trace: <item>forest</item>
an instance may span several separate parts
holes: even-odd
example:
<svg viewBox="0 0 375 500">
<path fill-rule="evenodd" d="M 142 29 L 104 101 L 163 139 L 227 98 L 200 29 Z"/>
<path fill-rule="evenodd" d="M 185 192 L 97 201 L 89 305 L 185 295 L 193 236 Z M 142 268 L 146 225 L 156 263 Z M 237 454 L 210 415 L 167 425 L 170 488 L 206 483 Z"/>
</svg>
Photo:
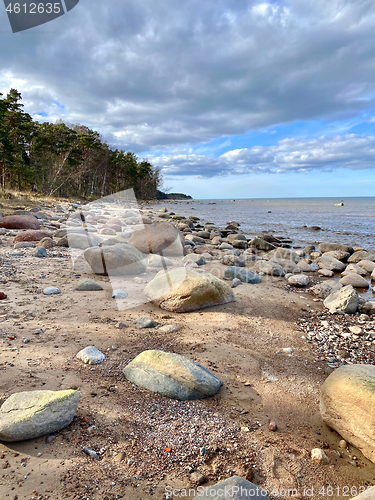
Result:
<svg viewBox="0 0 375 500">
<path fill-rule="evenodd" d="M 15 89 L 11 89 L 6 97 L 0 93 L 0 184 L 3 192 L 7 190 L 30 191 L 47 196 L 74 197 L 84 199 L 94 199 L 127 189 L 133 188 L 137 199 L 152 199 L 158 197 L 162 180 L 161 171 L 146 160 L 139 161 L 135 154 L 112 148 L 103 139 L 99 133 L 83 125 L 66 124 L 61 121 L 54 123 L 40 123 L 25 112 L 21 94 Z"/>
</svg>

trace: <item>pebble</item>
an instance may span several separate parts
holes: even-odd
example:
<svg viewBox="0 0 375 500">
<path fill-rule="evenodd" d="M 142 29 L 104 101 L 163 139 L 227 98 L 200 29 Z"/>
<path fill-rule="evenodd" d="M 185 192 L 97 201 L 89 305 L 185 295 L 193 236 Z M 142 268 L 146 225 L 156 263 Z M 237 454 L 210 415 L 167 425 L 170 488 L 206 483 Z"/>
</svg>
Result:
<svg viewBox="0 0 375 500">
<path fill-rule="evenodd" d="M 35 257 L 42 258 L 47 257 L 47 250 L 43 247 L 36 247 L 33 252 L 33 256 Z"/>
<path fill-rule="evenodd" d="M 320 465 L 325 465 L 329 464 L 329 459 L 325 452 L 320 448 L 316 448 L 311 451 L 311 456 L 312 460 Z"/>
<path fill-rule="evenodd" d="M 88 448 L 84 448 L 82 451 L 91 458 L 95 459 L 100 461 L 101 459 L 100 457 L 95 450 Z"/>
<path fill-rule="evenodd" d="M 118 289 L 113 290 L 112 294 L 112 298 L 117 299 L 124 299 L 128 297 L 128 294 L 124 289 L 120 288 Z"/>
<path fill-rule="evenodd" d="M 105 355 L 94 346 L 89 346 L 78 352 L 79 353 L 75 356 L 82 361 L 87 364 L 94 365 L 102 363 L 105 359 Z"/>
<path fill-rule="evenodd" d="M 290 355 L 293 353 L 293 348 L 289 347 L 290 348 L 283 348 L 278 351 L 277 350 L 277 354 L 282 353 Z"/>
<path fill-rule="evenodd" d="M 47 287 L 43 290 L 43 294 L 46 295 L 50 295 L 59 294 L 61 293 L 59 289 L 59 288 L 51 286 L 52 287 Z M 39 248 L 41 248 L 40 246 Z"/>
<path fill-rule="evenodd" d="M 274 422 L 270 422 L 269 426 L 269 430 L 273 432 L 275 432 L 277 429 L 277 424 Z"/>
<path fill-rule="evenodd" d="M 362 328 L 358 326 L 350 326 L 349 328 L 350 332 L 356 335 L 362 335 L 363 331 L 362 333 Z"/>
<path fill-rule="evenodd" d="M 347 442 L 344 440 L 340 440 L 339 444 L 338 446 L 343 449 L 346 449 L 348 446 Z"/>
</svg>

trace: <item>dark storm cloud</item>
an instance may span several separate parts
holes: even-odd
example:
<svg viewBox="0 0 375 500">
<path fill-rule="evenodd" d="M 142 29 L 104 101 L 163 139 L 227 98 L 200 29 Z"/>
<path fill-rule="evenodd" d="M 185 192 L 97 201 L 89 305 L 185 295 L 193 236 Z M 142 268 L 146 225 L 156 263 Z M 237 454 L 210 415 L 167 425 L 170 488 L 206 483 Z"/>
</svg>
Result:
<svg viewBox="0 0 375 500">
<path fill-rule="evenodd" d="M 6 89 L 15 85 L 23 94 L 27 111 L 32 114 L 47 112 L 49 121 L 62 116 L 66 121 L 84 123 L 98 130 L 113 144 L 136 152 L 202 142 L 218 137 L 240 134 L 252 129 L 298 120 L 346 118 L 374 105 L 375 65 L 375 38 L 372 33 L 375 22 L 375 5 L 372 0 L 338 0 L 334 2 L 295 0 L 275 2 L 251 2 L 231 0 L 187 1 L 115 0 L 81 0 L 74 10 L 33 33 L 32 30 L 11 36 L 5 11 L 0 18 L 1 43 L 0 88 Z M 210 159 L 205 168 L 217 170 Z M 54 100 L 64 105 L 63 111 L 55 105 Z"/>
</svg>

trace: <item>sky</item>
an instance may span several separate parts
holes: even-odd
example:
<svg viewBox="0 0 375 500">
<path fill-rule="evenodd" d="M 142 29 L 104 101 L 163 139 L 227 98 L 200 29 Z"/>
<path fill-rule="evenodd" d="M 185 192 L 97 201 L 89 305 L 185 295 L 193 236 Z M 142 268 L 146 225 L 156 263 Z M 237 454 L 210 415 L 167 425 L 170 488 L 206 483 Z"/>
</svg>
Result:
<svg viewBox="0 0 375 500">
<path fill-rule="evenodd" d="M 275 0 L 261 1 L 231 0 L 141 0 L 81 0 L 73 10 L 47 24 L 13 34 L 4 8 L 0 4 L 0 90 L 4 95 L 12 86 L 22 93 L 25 110 L 39 121 L 79 123 L 99 131 L 111 146 L 130 151 L 160 167 L 164 178 L 164 187 L 199 198 L 239 198 L 325 196 L 375 196 L 375 2 L 371 0 Z"/>
</svg>

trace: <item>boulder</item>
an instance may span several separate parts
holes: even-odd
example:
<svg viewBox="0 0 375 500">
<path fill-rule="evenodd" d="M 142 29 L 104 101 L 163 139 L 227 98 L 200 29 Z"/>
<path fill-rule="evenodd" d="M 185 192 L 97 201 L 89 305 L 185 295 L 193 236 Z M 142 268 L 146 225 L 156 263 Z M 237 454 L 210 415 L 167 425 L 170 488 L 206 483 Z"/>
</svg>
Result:
<svg viewBox="0 0 375 500">
<path fill-rule="evenodd" d="M 224 279 L 228 280 L 232 280 L 236 278 L 240 279 L 242 283 L 243 282 L 252 284 L 256 284 L 261 282 L 261 278 L 257 275 L 243 268 L 235 266 L 228 266 L 224 272 Z"/>
<path fill-rule="evenodd" d="M 36 247 L 33 252 L 33 255 L 34 257 L 43 258 L 47 257 L 47 252 L 45 248 L 43 247 Z"/>
<path fill-rule="evenodd" d="M 328 277 L 332 277 L 334 276 L 334 272 L 327 269 L 320 269 L 319 268 L 318 273 L 320 276 Z"/>
<path fill-rule="evenodd" d="M 128 293 L 122 288 L 117 288 L 119 289 L 114 289 L 112 293 L 112 298 L 117 299 L 125 299 L 128 297 Z"/>
<path fill-rule="evenodd" d="M 149 350 L 141 353 L 123 369 L 123 373 L 126 379 L 135 384 L 151 391 L 173 399 L 182 400 L 192 400 L 206 398 L 215 395 L 219 390 L 222 384 L 219 378 L 218 378 L 205 368 L 197 363 L 183 356 L 177 354 L 154 350 Z"/>
<path fill-rule="evenodd" d="M 235 297 L 229 285 L 222 280 L 209 273 L 195 271 L 191 269 L 183 268 L 176 268 L 166 272 L 160 272 L 154 279 L 149 282 L 144 291 L 147 298 L 153 303 L 166 310 L 176 312 L 186 312 L 198 310 L 207 307 L 228 303 L 234 301 Z"/>
<path fill-rule="evenodd" d="M 341 272 L 342 276 L 345 276 L 350 273 L 356 273 L 362 276 L 366 276 L 368 274 L 367 270 L 366 270 L 362 268 L 358 265 L 351 263 L 346 267 L 345 271 Z"/>
<path fill-rule="evenodd" d="M 75 356 L 86 364 L 94 365 L 102 363 L 105 359 L 105 355 L 94 346 L 89 346 L 78 352 L 79 353 Z"/>
<path fill-rule="evenodd" d="M 342 250 L 336 250 L 332 251 L 326 252 L 322 255 L 325 256 L 329 256 L 333 257 L 338 260 L 342 261 L 348 259 L 350 255 L 350 253 Z"/>
<path fill-rule="evenodd" d="M 78 291 L 98 291 L 103 290 L 102 286 L 93 280 L 84 278 L 79 281 L 76 287 L 77 292 Z"/>
<path fill-rule="evenodd" d="M 297 265 L 301 270 L 303 272 L 314 272 L 314 269 L 310 266 L 306 260 L 300 260 L 297 264 Z"/>
<path fill-rule="evenodd" d="M 206 261 L 203 255 L 192 253 L 193 254 L 189 254 L 182 259 L 182 262 L 185 263 L 189 261 L 191 261 L 195 263 L 199 266 L 207 264 L 206 263 Z"/>
<path fill-rule="evenodd" d="M 373 262 L 369 260 L 362 260 L 358 262 L 358 266 L 363 269 L 367 271 L 367 273 L 371 273 L 370 274 L 375 270 L 375 262 Z"/>
<path fill-rule="evenodd" d="M 350 263 L 358 263 L 362 260 L 368 260 L 374 262 L 375 262 L 375 256 L 368 252 L 363 250 L 362 250 L 354 252 L 349 258 L 348 261 Z"/>
<path fill-rule="evenodd" d="M 327 269 L 334 272 L 339 272 L 344 270 L 346 266 L 346 265 L 337 259 L 331 256 L 326 256 L 324 255 L 320 257 L 316 261 L 320 268 Z"/>
<path fill-rule="evenodd" d="M 203 500 L 268 500 L 267 492 L 261 488 L 242 477 L 236 475 L 206 488 L 199 493 L 199 499 Z"/>
<path fill-rule="evenodd" d="M 36 230 L 40 229 L 40 224 L 37 218 L 31 215 L 30 216 L 26 215 L 15 215 L 11 216 L 8 216 L 0 218 L 0 228 L 13 229 Z"/>
<path fill-rule="evenodd" d="M 375 313 L 375 301 L 366 301 L 362 307 L 361 310 L 362 313 L 370 315 L 374 315 Z"/>
<path fill-rule="evenodd" d="M 290 260 L 296 263 L 298 263 L 301 259 L 295 251 L 285 248 L 278 248 L 274 251 L 272 251 L 272 258 L 288 260 Z"/>
<path fill-rule="evenodd" d="M 245 267 L 245 261 L 241 258 L 235 255 L 223 255 L 221 262 L 225 265 L 232 266 Z"/>
<path fill-rule="evenodd" d="M 52 238 L 52 236 L 49 232 L 41 230 L 27 230 L 25 231 L 19 232 L 15 238 L 14 237 L 13 243 L 24 242 L 31 242 L 40 241 L 45 238 Z"/>
<path fill-rule="evenodd" d="M 85 250 L 92 247 L 98 247 L 99 245 L 98 241 L 94 237 L 88 233 L 83 234 L 77 233 L 70 233 L 70 231 L 67 235 L 68 245 L 70 248 L 74 248 L 78 249 Z M 60 246 L 65 246 L 64 244 Z"/>
<path fill-rule="evenodd" d="M 333 280 L 327 280 L 327 281 L 320 283 L 319 283 L 311 288 L 310 291 L 319 297 L 319 298 L 324 299 L 333 293 L 333 292 L 338 291 L 342 289 L 342 284 Z"/>
<path fill-rule="evenodd" d="M 234 248 L 245 249 L 248 247 L 247 241 L 241 240 L 234 239 L 236 240 L 232 240 L 231 243 Z"/>
<path fill-rule="evenodd" d="M 46 295 L 56 295 L 61 293 L 59 289 L 59 288 L 52 286 L 48 287 L 47 287 L 43 290 L 43 294 Z"/>
<path fill-rule="evenodd" d="M 269 242 L 268 242 L 261 238 L 257 237 L 255 238 L 249 242 L 250 247 L 257 248 L 255 249 L 266 251 L 270 251 L 275 249 L 276 247 L 272 244 Z"/>
<path fill-rule="evenodd" d="M 227 235 L 227 241 L 233 245 L 232 241 L 242 241 L 247 243 L 247 239 L 246 238 L 243 234 L 231 233 Z"/>
<path fill-rule="evenodd" d="M 301 274 L 297 275 L 294 275 L 288 278 L 288 283 L 293 286 L 298 287 L 305 287 L 309 285 L 310 285 L 310 280 L 308 276 Z"/>
<path fill-rule="evenodd" d="M 350 253 L 350 247 L 337 243 L 325 242 L 323 242 L 319 244 L 319 250 L 323 253 L 329 252 L 332 251 L 341 251 Z"/>
<path fill-rule="evenodd" d="M 60 431 L 71 423 L 75 414 L 80 397 L 79 392 L 75 390 L 53 391 L 42 390 L 44 391 L 36 391 L 16 393 L 10 396 L 3 404 L 0 409 L 0 441 L 11 442 L 21 441 L 29 439 L 34 439 L 44 435 Z"/>
<path fill-rule="evenodd" d="M 162 221 L 149 224 L 142 229 L 134 231 L 130 237 L 129 244 L 145 254 L 154 253 L 154 254 L 183 256 L 184 236 L 178 229 L 168 222 Z"/>
<path fill-rule="evenodd" d="M 129 244 L 117 244 L 117 245 L 98 248 L 91 247 L 84 251 L 84 256 L 94 273 L 103 275 L 116 276 L 120 276 L 144 273 L 147 267 L 147 257 L 136 248 Z"/>
<path fill-rule="evenodd" d="M 296 274 L 301 272 L 301 269 L 296 264 L 293 260 L 286 259 L 280 258 L 272 258 L 271 262 L 275 263 L 282 267 L 284 269 L 285 273 L 289 273 Z"/>
<path fill-rule="evenodd" d="M 341 311 L 345 313 L 352 314 L 357 311 L 360 300 L 360 296 L 351 285 L 346 285 L 341 290 L 331 293 L 324 301 L 324 306 L 329 309 L 335 309 Z"/>
<path fill-rule="evenodd" d="M 260 260 L 258 261 L 257 261 L 254 267 L 254 271 L 268 275 L 274 276 L 278 276 L 282 277 L 285 276 L 285 272 L 283 268 L 278 264 L 272 261 Z"/>
<path fill-rule="evenodd" d="M 37 245 L 38 246 L 42 247 L 46 249 L 50 249 L 54 247 L 55 245 L 55 244 L 52 238 L 48 237 L 46 237 L 39 241 Z"/>
<path fill-rule="evenodd" d="M 355 288 L 367 288 L 369 287 L 369 283 L 365 278 L 354 272 L 349 272 L 338 281 L 344 286 L 349 285 L 350 285 Z"/>
<path fill-rule="evenodd" d="M 375 406 L 375 366 L 357 364 L 342 366 L 334 371 L 325 381 L 321 389 L 320 410 L 323 421 L 330 427 L 338 432 L 343 438 L 361 451 L 370 461 L 375 462 L 375 414 L 372 410 Z"/>
</svg>

